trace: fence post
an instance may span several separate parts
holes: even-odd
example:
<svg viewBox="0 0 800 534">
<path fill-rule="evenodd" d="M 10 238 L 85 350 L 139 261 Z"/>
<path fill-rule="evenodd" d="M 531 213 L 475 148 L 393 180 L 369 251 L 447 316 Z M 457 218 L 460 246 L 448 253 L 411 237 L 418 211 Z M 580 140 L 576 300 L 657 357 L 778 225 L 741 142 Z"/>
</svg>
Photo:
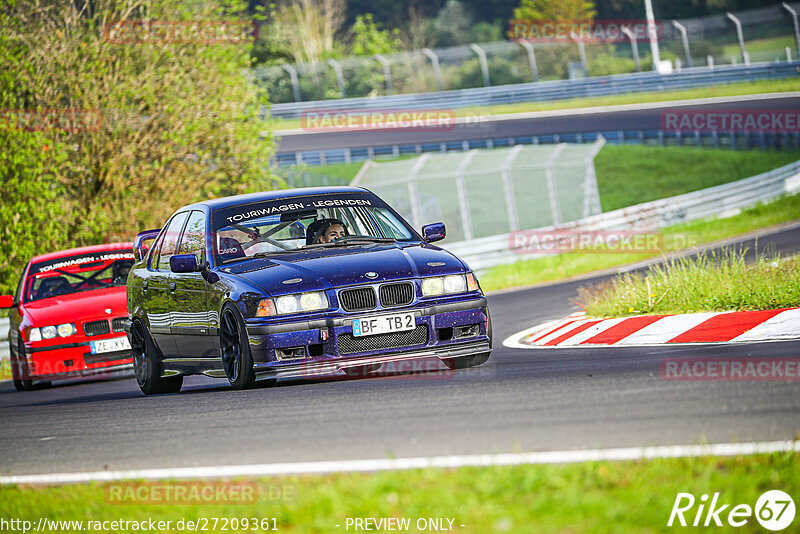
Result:
<svg viewBox="0 0 800 534">
<path fill-rule="evenodd" d="M 383 55 L 379 54 L 374 54 L 373 57 L 375 59 L 382 65 L 386 87 L 387 93 L 389 95 L 393 94 L 393 90 L 391 73 L 390 66 L 388 62 Z"/>
<path fill-rule="evenodd" d="M 584 44 L 582 40 L 576 33 L 572 32 L 570 36 L 573 40 L 577 43 L 581 62 L 582 63 L 585 75 L 587 77 L 589 76 L 587 60 L 586 55 L 585 48 Z"/>
<path fill-rule="evenodd" d="M 714 66 L 714 59 L 712 55 L 707 55 L 708 68 L 713 70 Z"/>
<path fill-rule="evenodd" d="M 420 156 L 411 169 L 409 175 L 408 190 L 414 228 L 421 228 L 422 224 L 422 219 L 420 211 L 420 201 L 416 184 L 416 180 L 417 176 L 426 162 L 429 158 L 431 154 L 425 154 Z"/>
<path fill-rule="evenodd" d="M 513 184 L 511 180 L 510 171 L 511 166 L 524 146 L 518 144 L 510 152 L 503 164 L 502 175 L 505 199 L 506 203 L 509 226 L 511 232 L 519 230 L 519 224 L 514 197 L 514 193 Z"/>
<path fill-rule="evenodd" d="M 423 48 L 422 51 L 423 54 L 430 59 L 433 68 L 436 81 L 437 85 L 437 90 L 441 92 L 443 90 L 443 86 L 438 58 L 438 56 L 431 49 L 427 48 Z"/>
<path fill-rule="evenodd" d="M 793 21 L 793 25 L 797 50 L 798 52 L 798 58 L 800 58 L 800 27 L 798 21 L 798 14 L 796 10 L 795 10 L 785 2 L 783 2 L 782 5 L 785 10 L 787 10 L 792 17 Z"/>
<path fill-rule="evenodd" d="M 726 13 L 726 17 L 733 22 L 736 28 L 738 41 L 742 60 L 745 65 L 749 64 L 744 41 L 741 23 L 739 19 L 735 16 L 731 12 Z"/>
<path fill-rule="evenodd" d="M 464 235 L 464 240 L 468 241 L 473 239 L 473 231 L 470 211 L 464 179 L 464 172 L 471 162 L 477 153 L 477 150 L 470 150 L 464 156 L 458 166 L 456 173 L 456 188 Z"/>
<path fill-rule="evenodd" d="M 478 56 L 482 72 L 483 79 L 485 88 L 490 86 L 490 81 L 488 68 L 487 59 L 485 52 L 478 44 L 472 43 L 470 47 Z"/>
<path fill-rule="evenodd" d="M 519 44 L 526 49 L 531 70 L 532 76 L 532 81 L 534 82 L 538 81 L 538 68 L 536 60 L 535 53 L 532 43 L 525 41 L 519 41 Z"/>
<path fill-rule="evenodd" d="M 560 207 L 558 201 L 557 188 L 553 171 L 553 167 L 557 158 L 566 146 L 566 144 L 558 144 L 551 155 L 547 160 L 545 173 L 548 186 L 549 199 L 551 206 L 551 212 L 554 226 L 560 224 L 561 220 L 560 213 Z"/>
<path fill-rule="evenodd" d="M 641 68 L 640 59 L 637 40 L 635 34 L 627 26 L 623 26 L 622 31 L 629 39 L 631 43 L 633 56 L 635 63 L 635 67 L 637 72 L 641 72 Z"/>
<path fill-rule="evenodd" d="M 584 202 L 583 217 L 586 218 L 592 215 L 602 213 L 594 163 L 594 159 L 605 144 L 604 136 L 600 135 L 595 143 L 590 153 L 585 160 L 585 171 Z"/>
<path fill-rule="evenodd" d="M 331 66 L 334 70 L 336 74 L 338 85 L 340 90 L 341 98 L 346 98 L 344 81 L 341 67 L 339 63 L 333 59 L 328 59 L 326 63 Z"/>
<path fill-rule="evenodd" d="M 301 100 L 299 86 L 297 71 L 292 65 L 284 64 L 280 66 L 289 73 L 292 85 L 293 85 L 293 90 L 295 102 L 300 102 Z"/>
<path fill-rule="evenodd" d="M 673 26 L 679 30 L 681 34 L 687 65 L 689 67 L 693 67 L 693 63 L 691 57 L 687 30 L 685 26 L 674 20 L 671 21 Z"/>
</svg>

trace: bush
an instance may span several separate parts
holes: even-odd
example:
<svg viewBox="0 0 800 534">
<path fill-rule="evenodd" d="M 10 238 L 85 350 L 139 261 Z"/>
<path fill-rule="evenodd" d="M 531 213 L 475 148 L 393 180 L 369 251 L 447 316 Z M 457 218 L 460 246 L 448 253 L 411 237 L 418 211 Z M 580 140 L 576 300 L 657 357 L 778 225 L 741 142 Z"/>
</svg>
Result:
<svg viewBox="0 0 800 534">
<path fill-rule="evenodd" d="M 30 0 L 7 3 L 0 19 L 0 106 L 16 118 L 18 112 L 69 114 L 70 110 L 87 111 L 98 120 L 85 128 L 63 128 L 42 123 L 29 128 L 10 119 L 1 135 L 5 152 L 0 168 L 3 196 L 0 200 L 0 225 L 7 237 L 0 245 L 0 291 L 11 291 L 18 273 L 30 255 L 78 245 L 131 239 L 138 231 L 159 226 L 176 208 L 196 200 L 274 187 L 266 167 L 273 148 L 259 136 L 268 127 L 258 118 L 260 105 L 267 101 L 247 79 L 251 45 L 153 42 L 120 45 L 104 38 L 105 25 L 134 20 L 206 20 L 239 19 L 246 5 L 232 0 L 210 6 L 202 2 L 156 2 L 129 12 L 113 0 L 96 0 L 88 12 L 67 1 L 42 3 Z"/>
</svg>

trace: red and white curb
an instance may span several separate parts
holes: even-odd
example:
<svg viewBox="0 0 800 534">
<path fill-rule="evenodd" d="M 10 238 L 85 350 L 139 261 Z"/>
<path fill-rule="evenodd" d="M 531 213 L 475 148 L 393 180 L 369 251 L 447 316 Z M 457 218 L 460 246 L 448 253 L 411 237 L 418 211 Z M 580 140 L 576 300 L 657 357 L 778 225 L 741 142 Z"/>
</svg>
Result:
<svg viewBox="0 0 800 534">
<path fill-rule="evenodd" d="M 675 315 L 646 315 L 623 318 L 599 319 L 587 317 L 585 312 L 578 312 L 560 320 L 547 322 L 509 336 L 502 344 L 507 347 L 517 348 L 624 346 L 642 346 L 689 343 L 730 343 L 764 341 L 778 341 L 800 339 L 800 308 L 789 308 L 759 311 L 694 313 Z"/>
</svg>

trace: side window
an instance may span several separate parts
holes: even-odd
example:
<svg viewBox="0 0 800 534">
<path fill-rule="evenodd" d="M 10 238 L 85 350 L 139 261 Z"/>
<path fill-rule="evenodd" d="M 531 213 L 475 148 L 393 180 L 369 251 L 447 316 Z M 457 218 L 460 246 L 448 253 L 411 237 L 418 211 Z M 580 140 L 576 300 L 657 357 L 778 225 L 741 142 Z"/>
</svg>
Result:
<svg viewBox="0 0 800 534">
<path fill-rule="evenodd" d="M 205 246 L 206 242 L 205 237 L 205 214 L 201 211 L 192 211 L 190 215 L 182 237 L 179 249 L 181 254 L 194 254 L 197 259 L 198 265 L 205 261 Z"/>
<path fill-rule="evenodd" d="M 163 237 L 160 249 L 157 258 L 157 263 L 154 267 L 160 270 L 169 270 L 169 258 L 176 253 L 176 248 L 181 232 L 190 212 L 183 212 L 173 217 Z"/>
</svg>

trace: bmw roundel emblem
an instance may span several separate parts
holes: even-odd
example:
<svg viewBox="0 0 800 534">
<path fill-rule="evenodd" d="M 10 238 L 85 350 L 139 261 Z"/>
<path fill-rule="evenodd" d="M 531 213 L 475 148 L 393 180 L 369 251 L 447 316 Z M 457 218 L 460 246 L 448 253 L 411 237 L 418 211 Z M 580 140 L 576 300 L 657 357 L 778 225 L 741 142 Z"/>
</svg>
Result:
<svg viewBox="0 0 800 534">
<path fill-rule="evenodd" d="M 368 278 L 373 279 L 378 277 L 378 273 L 370 271 L 371 272 L 366 272 L 365 275 Z"/>
</svg>

